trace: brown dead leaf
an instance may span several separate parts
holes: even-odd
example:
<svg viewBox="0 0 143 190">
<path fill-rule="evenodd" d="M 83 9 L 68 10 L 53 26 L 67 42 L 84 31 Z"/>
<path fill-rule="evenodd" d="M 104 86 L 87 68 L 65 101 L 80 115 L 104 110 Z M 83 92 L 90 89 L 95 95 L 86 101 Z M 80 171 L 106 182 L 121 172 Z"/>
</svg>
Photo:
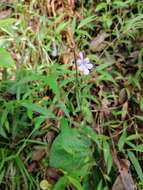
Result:
<svg viewBox="0 0 143 190">
<path fill-rule="evenodd" d="M 99 52 L 103 50 L 104 49 L 106 45 L 105 40 L 105 39 L 110 35 L 105 32 L 102 32 L 100 33 L 91 41 L 90 45 L 90 49 L 95 52 Z"/>
<path fill-rule="evenodd" d="M 30 172 L 34 172 L 37 167 L 36 162 L 34 162 L 29 165 L 28 166 L 28 171 Z"/>
<path fill-rule="evenodd" d="M 133 180 L 130 170 L 130 164 L 129 160 L 125 159 L 118 159 L 117 152 L 114 145 L 113 146 L 113 150 L 112 152 L 113 160 L 118 169 L 119 173 L 119 175 L 115 181 L 115 183 L 113 185 L 112 190 L 136 190 L 136 187 Z"/>
<path fill-rule="evenodd" d="M 53 182 L 57 181 L 60 176 L 61 176 L 61 172 L 54 168 L 49 167 L 47 170 L 46 176 L 48 181 Z"/>
<path fill-rule="evenodd" d="M 45 154 L 45 150 L 43 149 L 37 149 L 39 150 L 35 150 L 32 155 L 32 160 L 35 161 L 40 161 L 43 157 Z"/>
<path fill-rule="evenodd" d="M 72 64 L 74 60 L 74 56 L 73 53 L 68 50 L 67 51 L 67 52 L 62 53 L 59 57 L 60 62 L 63 64 L 71 66 L 74 64 Z"/>
<path fill-rule="evenodd" d="M 55 132 L 53 131 L 49 131 L 46 136 L 46 140 L 48 141 L 47 154 L 49 154 L 52 143 L 55 137 Z"/>
<path fill-rule="evenodd" d="M 136 190 L 136 187 L 133 180 L 130 170 L 129 171 L 130 164 L 129 160 L 125 159 L 122 159 L 118 160 L 116 156 L 116 159 L 114 156 L 114 160 L 118 168 L 120 174 L 116 179 L 114 184 L 112 188 L 112 190 Z"/>
<path fill-rule="evenodd" d="M 7 10 L 1 11 L 0 14 L 0 19 L 3 19 L 11 15 L 11 9 L 9 9 Z"/>
<path fill-rule="evenodd" d="M 128 112 L 128 101 L 126 101 L 123 105 L 122 110 L 122 114 L 121 119 L 124 120 L 125 119 Z"/>
<path fill-rule="evenodd" d="M 122 104 L 127 100 L 127 93 L 125 88 L 124 88 L 120 90 L 119 95 L 119 103 Z"/>
<path fill-rule="evenodd" d="M 121 179 L 121 178 L 120 174 L 116 179 L 112 188 L 112 190 L 125 190 L 124 186 Z"/>
</svg>

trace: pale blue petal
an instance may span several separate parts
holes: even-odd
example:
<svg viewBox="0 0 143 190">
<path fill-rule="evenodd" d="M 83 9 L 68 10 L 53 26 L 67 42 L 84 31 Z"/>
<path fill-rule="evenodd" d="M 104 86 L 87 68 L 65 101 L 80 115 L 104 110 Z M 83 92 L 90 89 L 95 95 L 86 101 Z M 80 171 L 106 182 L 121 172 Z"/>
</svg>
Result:
<svg viewBox="0 0 143 190">
<path fill-rule="evenodd" d="M 84 65 L 80 65 L 78 68 L 78 69 L 81 73 L 85 75 L 89 74 L 89 72 L 88 67 L 87 69 Z"/>
<path fill-rule="evenodd" d="M 93 68 L 93 64 L 90 63 L 85 65 L 87 69 L 92 69 Z"/>
<path fill-rule="evenodd" d="M 83 53 L 81 51 L 79 54 L 80 59 L 83 61 L 84 57 L 83 59 Z"/>
<path fill-rule="evenodd" d="M 84 64 L 86 64 L 90 63 L 90 62 L 89 58 L 85 58 L 84 60 Z"/>
<path fill-rule="evenodd" d="M 84 75 L 88 75 L 89 74 L 89 70 L 86 68 L 84 68 L 83 73 Z"/>
</svg>

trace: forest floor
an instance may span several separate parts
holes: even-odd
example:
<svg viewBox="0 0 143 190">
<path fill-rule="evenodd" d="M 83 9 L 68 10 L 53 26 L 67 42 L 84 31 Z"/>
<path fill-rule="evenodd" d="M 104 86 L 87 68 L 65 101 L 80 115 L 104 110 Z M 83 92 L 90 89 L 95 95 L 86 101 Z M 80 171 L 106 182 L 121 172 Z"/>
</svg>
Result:
<svg viewBox="0 0 143 190">
<path fill-rule="evenodd" d="M 143 0 L 136 0 L 58 0 L 0 0 L 0 190 L 107 190 L 143 190 Z"/>
</svg>

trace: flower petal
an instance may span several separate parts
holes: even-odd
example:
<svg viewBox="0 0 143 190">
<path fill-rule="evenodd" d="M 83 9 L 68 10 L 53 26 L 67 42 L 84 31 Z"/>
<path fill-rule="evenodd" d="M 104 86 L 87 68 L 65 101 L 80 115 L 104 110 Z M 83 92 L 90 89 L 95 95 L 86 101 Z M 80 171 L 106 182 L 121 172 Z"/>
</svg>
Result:
<svg viewBox="0 0 143 190">
<path fill-rule="evenodd" d="M 84 64 L 86 64 L 90 63 L 90 62 L 89 58 L 85 58 L 84 60 Z"/>
<path fill-rule="evenodd" d="M 85 65 L 87 69 L 92 69 L 93 68 L 93 64 L 90 63 Z"/>
<path fill-rule="evenodd" d="M 79 59 L 76 61 L 77 65 L 82 65 L 83 61 L 80 59 Z"/>
<path fill-rule="evenodd" d="M 84 65 L 80 65 L 78 68 L 79 71 L 85 75 L 88 75 L 89 73 L 88 67 L 87 69 Z"/>
<path fill-rule="evenodd" d="M 84 75 L 88 75 L 89 73 L 89 71 L 86 67 L 83 72 Z"/>
<path fill-rule="evenodd" d="M 79 54 L 80 59 L 83 60 L 83 53 L 81 51 Z"/>
<path fill-rule="evenodd" d="M 85 67 L 83 65 L 79 65 L 81 66 L 78 66 L 78 70 L 82 72 L 84 71 Z"/>
</svg>

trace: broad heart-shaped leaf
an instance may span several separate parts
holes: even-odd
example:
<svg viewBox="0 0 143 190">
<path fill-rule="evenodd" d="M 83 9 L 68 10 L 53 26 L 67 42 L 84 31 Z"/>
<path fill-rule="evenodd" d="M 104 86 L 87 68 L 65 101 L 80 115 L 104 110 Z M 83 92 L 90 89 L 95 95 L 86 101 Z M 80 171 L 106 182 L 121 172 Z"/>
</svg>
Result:
<svg viewBox="0 0 143 190">
<path fill-rule="evenodd" d="M 61 128 L 61 132 L 56 138 L 52 145 L 50 155 L 50 166 L 60 169 L 61 169 L 67 172 L 70 174 L 78 176 L 82 176 L 86 175 L 90 168 L 92 164 L 93 159 L 91 147 L 92 145 L 91 141 L 86 137 L 80 134 L 77 128 L 70 128 L 66 126 L 62 126 Z"/>
<path fill-rule="evenodd" d="M 0 67 L 7 68 L 11 67 L 15 67 L 15 63 L 11 56 L 9 52 L 3 48 L 0 48 Z"/>
</svg>

